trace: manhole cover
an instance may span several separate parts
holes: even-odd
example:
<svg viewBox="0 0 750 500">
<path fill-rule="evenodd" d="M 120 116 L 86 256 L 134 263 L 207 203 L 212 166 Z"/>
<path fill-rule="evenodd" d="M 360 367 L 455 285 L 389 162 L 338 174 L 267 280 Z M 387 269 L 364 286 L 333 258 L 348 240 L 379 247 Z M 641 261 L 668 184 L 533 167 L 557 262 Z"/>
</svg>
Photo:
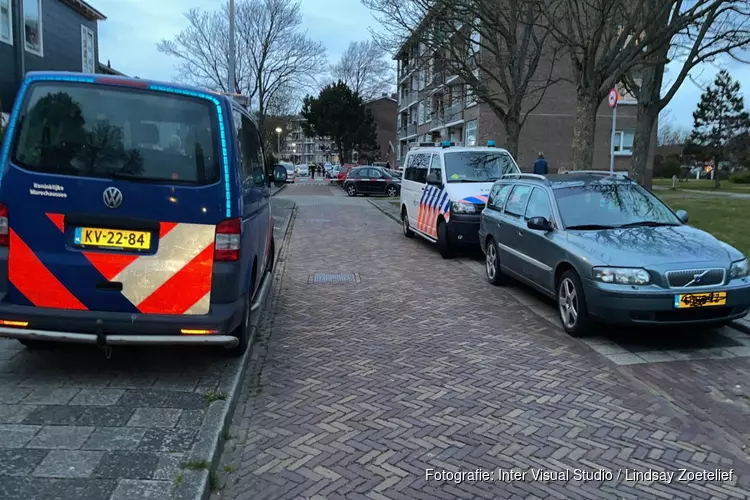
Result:
<svg viewBox="0 0 750 500">
<path fill-rule="evenodd" d="M 309 219 L 303 219 L 307 222 L 316 223 L 324 223 L 331 222 L 331 219 L 321 218 L 313 218 Z"/>
<path fill-rule="evenodd" d="M 360 282 L 359 275 L 357 274 L 346 274 L 324 273 L 316 273 L 309 276 L 308 283 L 356 283 Z"/>
</svg>

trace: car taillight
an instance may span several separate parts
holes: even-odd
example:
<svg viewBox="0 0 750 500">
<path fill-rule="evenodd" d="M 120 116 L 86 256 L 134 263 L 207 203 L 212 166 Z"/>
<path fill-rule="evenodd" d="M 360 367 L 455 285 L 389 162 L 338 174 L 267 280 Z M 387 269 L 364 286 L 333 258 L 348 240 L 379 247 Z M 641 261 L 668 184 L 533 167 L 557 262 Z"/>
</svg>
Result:
<svg viewBox="0 0 750 500">
<path fill-rule="evenodd" d="M 8 212 L 8 208 L 4 204 L 0 203 L 0 246 L 8 246 L 9 242 L 9 233 Z"/>
<path fill-rule="evenodd" d="M 216 228 L 214 259 L 217 261 L 238 261 L 240 257 L 241 225 L 241 219 L 236 218 L 226 220 L 219 223 Z"/>
</svg>

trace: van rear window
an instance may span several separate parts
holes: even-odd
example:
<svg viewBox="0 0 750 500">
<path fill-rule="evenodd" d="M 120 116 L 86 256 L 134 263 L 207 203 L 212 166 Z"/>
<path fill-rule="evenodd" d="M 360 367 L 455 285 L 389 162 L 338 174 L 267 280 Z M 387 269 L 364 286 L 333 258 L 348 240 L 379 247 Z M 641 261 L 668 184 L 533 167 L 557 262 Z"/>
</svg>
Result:
<svg viewBox="0 0 750 500">
<path fill-rule="evenodd" d="M 220 170 L 216 111 L 212 103 L 196 98 L 137 89 L 74 83 L 40 82 L 31 85 L 23 107 L 13 153 L 13 161 L 23 168 L 37 172 L 103 178 L 117 178 L 187 184 L 208 184 L 218 181 Z"/>
</svg>

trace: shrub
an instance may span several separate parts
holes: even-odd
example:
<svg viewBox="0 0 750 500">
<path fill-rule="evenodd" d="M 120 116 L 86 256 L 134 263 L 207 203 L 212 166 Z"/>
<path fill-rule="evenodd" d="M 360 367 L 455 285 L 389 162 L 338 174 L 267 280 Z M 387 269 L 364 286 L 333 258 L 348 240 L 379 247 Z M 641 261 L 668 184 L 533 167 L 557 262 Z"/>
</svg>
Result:
<svg viewBox="0 0 750 500">
<path fill-rule="evenodd" d="M 740 184 L 750 184 L 750 172 L 742 172 L 734 174 L 729 178 L 730 182 Z"/>
</svg>

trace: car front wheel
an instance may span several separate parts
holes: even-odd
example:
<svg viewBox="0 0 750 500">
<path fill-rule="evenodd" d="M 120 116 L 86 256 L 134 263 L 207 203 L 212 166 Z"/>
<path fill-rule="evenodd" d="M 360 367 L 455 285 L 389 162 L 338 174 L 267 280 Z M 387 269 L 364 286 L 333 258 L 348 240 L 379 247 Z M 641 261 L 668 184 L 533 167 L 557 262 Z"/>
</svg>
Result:
<svg viewBox="0 0 750 500">
<path fill-rule="evenodd" d="M 500 267 L 500 261 L 498 248 L 496 242 L 490 237 L 486 246 L 486 276 L 489 283 L 495 286 L 500 286 L 507 285 L 509 282 L 508 278 L 502 271 Z"/>
<path fill-rule="evenodd" d="M 585 336 L 589 331 L 591 322 L 588 313 L 587 305 L 581 281 L 577 274 L 572 270 L 568 270 L 563 273 L 559 281 L 557 289 L 557 298 L 560 320 L 565 331 L 572 336 L 577 337 Z"/>
<path fill-rule="evenodd" d="M 388 186 L 386 190 L 386 195 L 389 197 L 393 197 L 397 196 L 398 192 L 397 188 L 396 187 L 391 185 L 392 186 Z"/>
<path fill-rule="evenodd" d="M 352 197 L 357 195 L 357 187 L 352 184 L 350 184 L 346 189 L 348 195 Z"/>
<path fill-rule="evenodd" d="M 402 227 L 405 237 L 410 238 L 414 237 L 415 233 L 411 230 L 406 209 L 404 208 L 402 211 Z"/>
</svg>

